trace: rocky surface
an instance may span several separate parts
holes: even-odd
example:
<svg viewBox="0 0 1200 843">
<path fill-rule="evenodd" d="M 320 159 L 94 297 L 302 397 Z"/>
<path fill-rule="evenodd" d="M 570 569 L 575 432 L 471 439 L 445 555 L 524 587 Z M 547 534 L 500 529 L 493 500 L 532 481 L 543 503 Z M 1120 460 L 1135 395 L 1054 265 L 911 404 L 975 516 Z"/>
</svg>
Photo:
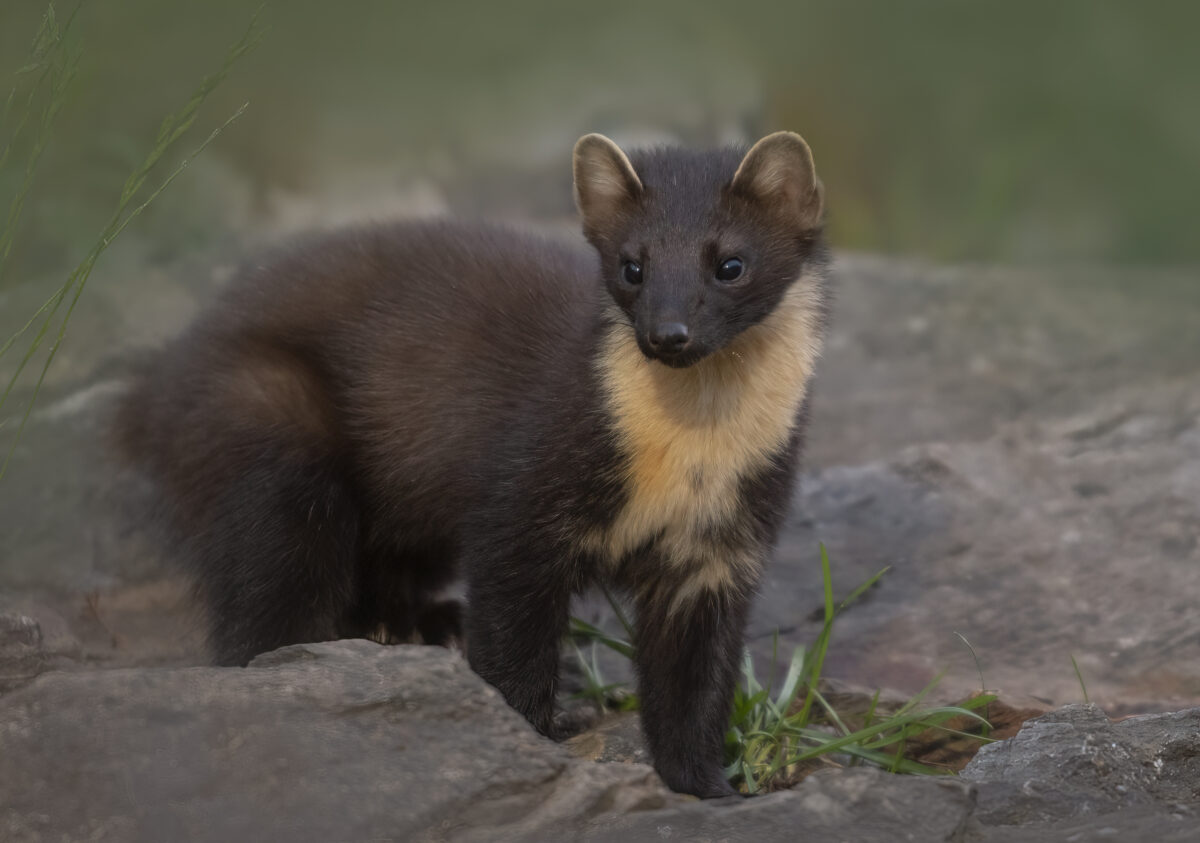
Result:
<svg viewBox="0 0 1200 843">
<path fill-rule="evenodd" d="M 972 788 L 954 779 L 922 779 L 892 776 L 874 769 L 859 768 L 816 772 L 792 790 L 718 805 L 692 802 L 665 809 L 602 818 L 585 829 L 581 839 L 592 841 L 667 840 L 744 841 L 845 840 L 857 843 L 883 843 L 887 841 L 913 841 L 917 843 L 938 843 L 962 840 L 975 797 Z"/>
<path fill-rule="evenodd" d="M 1192 839 L 1200 811 L 1200 709 L 1111 722 L 1094 706 L 1073 706 L 1027 724 L 1016 738 L 986 747 L 958 778 L 908 778 L 863 768 L 822 770 L 785 793 L 704 803 L 668 792 L 646 764 L 633 761 L 597 763 L 539 736 L 449 649 L 351 641 L 290 647 L 262 656 L 245 669 L 192 668 L 51 672 L 0 699 L 0 838 L 13 842 L 90 840 L 153 841 L 296 840 L 462 841 L 505 840 L 768 840 L 943 841 L 1150 839 L 1136 835 L 1149 828 L 1165 841 Z"/>
<path fill-rule="evenodd" d="M 821 541 L 828 547 L 839 592 L 845 593 L 883 567 L 893 567 L 870 598 L 841 618 L 829 667 L 833 675 L 914 692 L 945 667 L 949 686 L 967 688 L 979 682 L 971 654 L 954 633 L 961 633 L 975 646 L 988 686 L 1061 704 L 1082 699 L 1070 658 L 1079 662 L 1090 697 L 1111 712 L 1162 710 L 1200 703 L 1200 333 L 1200 286 L 1190 277 L 1108 272 L 916 268 L 866 258 L 840 263 L 838 311 L 816 391 L 809 466 L 754 623 L 764 655 L 773 628 L 791 628 L 801 642 L 816 633 L 811 611 L 821 606 L 815 547 Z"/>
<path fill-rule="evenodd" d="M 12 605 L 6 607 L 0 602 L 0 693 L 25 684 L 41 673 L 56 668 L 70 668 L 78 663 L 83 654 L 79 643 L 69 631 L 65 620 L 45 606 L 27 611 Z"/>
<path fill-rule="evenodd" d="M 247 669 L 115 670 L 49 674 L 0 702 L 0 779 L 6 783 L 0 809 L 0 837 L 8 841 L 64 840 L 469 840 L 548 837 L 559 823 L 584 821 L 589 814 L 659 808 L 674 799 L 645 765 L 603 765 L 571 760 L 563 748 L 541 738 L 453 653 L 440 648 L 381 646 L 359 641 L 287 648 L 260 658 Z"/>
<path fill-rule="evenodd" d="M 983 747 L 960 777 L 976 785 L 977 799 L 965 839 L 990 841 L 1195 840 L 1200 823 L 1200 708 L 1171 713 L 1133 717 L 1113 723 L 1094 705 L 1072 705 L 1028 723 L 1015 738 Z"/>
<path fill-rule="evenodd" d="M 1030 822 L 1047 822 L 1134 809 L 1160 802 L 1175 804 L 1195 802 L 1200 793 L 1200 711 L 1194 709 L 1162 715 L 1147 715 L 1113 723 L 1094 705 L 1071 705 L 1028 723 L 1015 738 L 982 748 L 962 774 L 963 779 L 980 783 L 980 796 L 975 816 L 988 825 L 1014 825 Z"/>
</svg>

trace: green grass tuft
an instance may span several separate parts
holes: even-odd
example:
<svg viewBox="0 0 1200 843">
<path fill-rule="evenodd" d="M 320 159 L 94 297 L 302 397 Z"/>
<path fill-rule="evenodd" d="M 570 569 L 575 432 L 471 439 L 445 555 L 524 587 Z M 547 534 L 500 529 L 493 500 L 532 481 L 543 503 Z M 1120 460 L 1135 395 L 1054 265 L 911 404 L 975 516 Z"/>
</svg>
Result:
<svg viewBox="0 0 1200 843">
<path fill-rule="evenodd" d="M 819 550 L 824 590 L 824 624 L 811 646 L 795 648 L 780 686 L 776 689 L 759 681 L 749 650 L 744 653 L 741 681 L 736 688 L 726 742 L 727 778 L 745 792 L 754 793 L 791 786 L 817 764 L 870 764 L 895 773 L 946 775 L 949 771 L 905 757 L 906 742 L 932 729 L 988 743 L 992 739 L 952 728 L 950 722 L 972 721 L 985 731 L 991 727 L 979 712 L 996 698 L 985 692 L 955 706 L 926 706 L 922 703 L 940 681 L 941 675 L 892 713 L 880 714 L 877 691 L 865 711 L 838 712 L 820 691 L 822 672 L 837 615 L 879 582 L 889 569 L 881 570 L 839 602 L 834 601 L 830 561 L 823 544 Z M 620 685 L 604 683 L 596 663 L 595 648 L 601 645 L 632 659 L 635 644 L 609 634 L 591 624 L 572 617 L 570 636 L 585 677 L 585 690 L 578 695 L 601 704 L 616 697 L 625 710 L 636 706 L 634 694 L 618 695 Z M 629 627 L 616 601 L 605 592 L 629 633 Z M 591 659 L 586 658 L 578 645 L 584 641 L 592 645 Z M 775 658 L 770 671 L 775 675 Z"/>
</svg>

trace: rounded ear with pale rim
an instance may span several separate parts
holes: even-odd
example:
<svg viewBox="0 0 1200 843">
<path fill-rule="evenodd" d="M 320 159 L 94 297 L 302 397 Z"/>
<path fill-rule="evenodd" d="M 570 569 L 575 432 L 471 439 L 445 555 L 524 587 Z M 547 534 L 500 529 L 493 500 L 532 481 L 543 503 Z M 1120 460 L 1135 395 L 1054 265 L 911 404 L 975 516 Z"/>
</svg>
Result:
<svg viewBox="0 0 1200 843">
<path fill-rule="evenodd" d="M 573 159 L 575 198 L 583 219 L 585 233 L 591 233 L 604 230 L 609 223 L 636 203 L 644 187 L 625 153 L 612 141 L 603 135 L 593 133 L 583 136 L 575 145 Z"/>
<path fill-rule="evenodd" d="M 801 136 L 792 132 L 780 131 L 767 136 L 756 143 L 745 156 L 734 175 L 731 186 L 734 191 L 771 207 L 775 212 L 790 216 L 798 228 L 811 229 L 820 224 L 823 208 L 823 187 L 816 174 L 811 150 Z"/>
</svg>

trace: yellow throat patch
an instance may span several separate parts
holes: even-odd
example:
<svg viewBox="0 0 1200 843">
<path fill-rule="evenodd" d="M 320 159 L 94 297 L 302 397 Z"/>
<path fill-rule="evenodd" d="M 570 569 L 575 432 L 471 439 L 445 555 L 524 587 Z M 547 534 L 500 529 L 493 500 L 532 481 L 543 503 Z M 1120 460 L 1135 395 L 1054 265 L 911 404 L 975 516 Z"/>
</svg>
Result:
<svg viewBox="0 0 1200 843">
<path fill-rule="evenodd" d="M 745 550 L 731 557 L 704 537 L 709 530 L 730 522 L 736 514 L 741 478 L 764 468 L 784 449 L 792 433 L 819 353 L 819 287 L 811 277 L 803 276 L 794 283 L 769 317 L 736 337 L 729 345 L 687 369 L 674 369 L 644 358 L 628 325 L 621 323 L 607 335 L 597 364 L 625 463 L 626 502 L 611 526 L 588 536 L 584 545 L 613 564 L 647 541 L 659 536 L 658 547 L 670 565 L 684 571 L 677 598 L 728 585 L 738 567 L 759 565 L 759 550 Z"/>
</svg>

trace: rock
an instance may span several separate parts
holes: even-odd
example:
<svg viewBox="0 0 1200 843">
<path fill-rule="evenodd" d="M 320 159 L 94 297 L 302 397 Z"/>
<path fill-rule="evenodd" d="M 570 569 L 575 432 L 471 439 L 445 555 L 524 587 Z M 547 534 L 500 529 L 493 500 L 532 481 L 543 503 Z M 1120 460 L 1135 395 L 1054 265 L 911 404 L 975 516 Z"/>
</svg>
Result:
<svg viewBox="0 0 1200 843">
<path fill-rule="evenodd" d="M 1118 738 L 1126 743 L 1134 757 L 1145 767 L 1149 767 L 1155 773 L 1150 782 L 1150 790 L 1158 800 L 1183 803 L 1200 801 L 1200 707 L 1187 710 L 1163 714 L 1131 717 L 1118 721 L 1112 727 Z"/>
<path fill-rule="evenodd" d="M 0 779 L 6 783 L 0 809 L 0 839 L 15 841 L 115 839 L 223 841 L 233 839 L 475 841 L 508 840 L 791 840 L 918 841 L 1103 839 L 1107 829 L 1157 828 L 1165 841 L 1194 821 L 1200 790 L 1200 709 L 1111 722 L 1095 707 L 1072 706 L 1027 724 L 1017 737 L 983 750 L 961 778 L 893 776 L 872 768 L 822 769 L 788 791 L 755 798 L 700 801 L 668 792 L 647 764 L 634 761 L 599 763 L 577 757 L 639 757 L 636 717 L 615 717 L 563 747 L 541 737 L 453 652 L 438 647 L 380 646 L 363 640 L 284 647 L 240 668 L 121 669 L 47 674 L 0 699 Z M 37 638 L 26 622 L 5 624 L 22 641 Z M 1017 828 L 1028 837 L 1005 836 Z"/>
<path fill-rule="evenodd" d="M 42 643 L 42 635 L 40 627 L 36 620 L 20 613 L 10 612 L 0 613 L 0 651 L 7 651 L 13 648 L 27 647 L 36 649 Z"/>
<path fill-rule="evenodd" d="M 603 718 L 597 724 L 566 742 L 567 748 L 575 757 L 604 762 L 632 762 L 648 764 L 652 762 L 641 728 L 640 719 L 636 713 L 624 712 L 609 715 Z"/>
<path fill-rule="evenodd" d="M 1200 483 L 1200 382 L 1186 388 L 1170 383 L 1123 388 L 1094 411 L 1058 419 L 1017 422 L 980 441 L 912 445 L 886 460 L 829 468 L 804 476 L 794 512 L 783 533 L 749 628 L 761 663 L 769 657 L 776 628 L 788 643 L 813 640 L 820 628 L 822 600 L 818 545 L 828 547 L 836 593 L 843 596 L 882 568 L 892 568 L 873 591 L 839 618 L 826 667 L 831 676 L 913 694 L 946 668 L 945 696 L 956 696 L 979 687 L 979 673 L 1005 696 L 1035 696 L 1057 706 L 1083 698 L 1071 659 L 1076 658 L 1091 698 L 1113 713 L 1138 713 L 1200 704 L 1200 601 L 1196 600 L 1196 571 L 1200 561 L 1200 521 L 1193 484 Z M 956 632 L 971 642 L 980 665 Z"/>
<path fill-rule="evenodd" d="M 1200 338 L 1193 326 L 1200 311 L 1200 289 L 1193 272 L 1086 266 L 937 266 L 891 258 L 843 254 L 833 267 L 837 296 L 831 330 L 814 389 L 812 426 L 806 449 L 806 464 L 818 469 L 885 461 L 909 446 L 937 443 L 984 442 L 1008 427 L 1010 436 L 1021 437 L 1013 422 L 1091 417 L 1101 425 L 1122 413 L 1138 414 L 1130 387 L 1178 396 L 1197 378 Z"/>
<path fill-rule="evenodd" d="M 1155 809 L 1132 809 L 1100 818 L 1083 821 L 1076 820 L 1039 826 L 1000 827 L 981 830 L 971 827 L 963 837 L 964 843 L 1140 843 L 1147 840 L 1156 843 L 1194 843 L 1197 837 L 1195 816 L 1185 813 L 1168 813 Z"/>
<path fill-rule="evenodd" d="M 0 605 L 0 694 L 24 684 L 46 670 L 67 665 L 80 656 L 79 643 L 71 636 L 63 619 L 46 606 L 27 600 L 8 605 Z"/>
<path fill-rule="evenodd" d="M 961 774 L 963 779 L 976 783 L 978 800 L 968 839 L 991 843 L 1029 841 L 1157 840 L 1172 841 L 1194 840 L 1200 820 L 1200 708 L 1166 714 L 1133 717 L 1113 722 L 1094 705 L 1071 705 L 1027 723 L 1016 737 L 983 748 Z"/>
<path fill-rule="evenodd" d="M 44 655 L 42 651 L 42 634 L 40 626 L 36 620 L 20 612 L 5 611 L 0 613 L 0 692 L 19 685 L 41 672 L 44 668 Z"/>
<path fill-rule="evenodd" d="M 0 708 L 0 780 L 5 782 L 0 812 L 0 838 L 10 841 L 117 839 L 130 841 L 279 839 L 300 840 L 482 840 L 535 837 L 566 822 L 607 812 L 660 808 L 678 801 L 645 765 L 600 765 L 571 759 L 564 748 L 539 736 L 451 651 L 432 647 L 382 647 L 362 640 L 286 648 L 264 656 L 245 669 L 114 670 L 48 674 L 3 698 Z"/>
<path fill-rule="evenodd" d="M 738 841 L 844 840 L 859 843 L 874 843 L 959 841 L 975 798 L 970 786 L 953 779 L 894 776 L 872 768 L 819 771 L 792 790 L 749 799 L 734 799 L 724 804 L 695 803 L 667 810 L 638 813 L 616 818 L 607 818 L 577 839 L 599 843 L 635 840 Z"/>
<path fill-rule="evenodd" d="M 1024 825 L 1144 809 L 1157 805 L 1168 813 L 1195 811 L 1174 806 L 1200 801 L 1200 708 L 1173 713 L 1130 718 L 1114 723 L 1095 705 L 1071 705 L 1026 723 L 1016 737 L 982 748 L 961 775 L 979 786 L 978 821 L 986 825 Z"/>
</svg>

